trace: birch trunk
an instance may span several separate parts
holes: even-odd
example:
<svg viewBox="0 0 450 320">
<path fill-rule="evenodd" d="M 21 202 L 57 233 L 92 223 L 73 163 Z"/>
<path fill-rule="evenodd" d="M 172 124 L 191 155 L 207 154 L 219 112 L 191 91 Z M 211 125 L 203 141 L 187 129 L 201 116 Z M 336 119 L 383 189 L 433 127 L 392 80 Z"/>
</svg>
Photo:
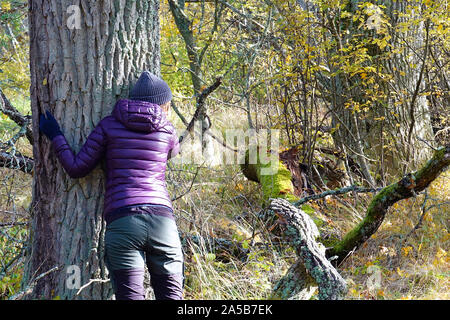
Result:
<svg viewBox="0 0 450 320">
<path fill-rule="evenodd" d="M 82 286 L 92 279 L 107 279 L 107 272 L 103 259 L 103 243 L 104 223 L 102 218 L 104 185 L 104 174 L 100 167 L 83 179 L 71 179 L 65 172 L 53 153 L 49 140 L 38 131 L 39 117 L 45 110 L 50 110 L 59 122 L 62 130 L 75 152 L 80 149 L 90 132 L 102 118 L 110 113 L 117 99 L 128 95 L 129 87 L 144 69 L 159 74 L 160 66 L 158 0 L 131 0 L 73 1 L 29 0 L 29 11 L 31 88 L 31 102 L 33 121 L 35 171 L 33 180 L 32 227 L 23 282 L 24 287 L 32 283 L 35 277 L 53 268 L 59 267 L 35 283 L 34 290 L 27 298 L 38 299 L 108 299 L 113 293 L 109 282 L 95 282 L 84 289 L 77 295 L 78 285 Z M 78 280 L 76 272 L 78 267 L 80 271 Z"/>
</svg>

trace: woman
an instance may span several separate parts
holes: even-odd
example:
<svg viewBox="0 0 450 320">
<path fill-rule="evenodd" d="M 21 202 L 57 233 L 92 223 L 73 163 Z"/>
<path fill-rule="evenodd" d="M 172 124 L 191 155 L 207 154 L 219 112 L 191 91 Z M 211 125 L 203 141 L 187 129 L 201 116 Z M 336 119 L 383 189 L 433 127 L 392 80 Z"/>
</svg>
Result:
<svg viewBox="0 0 450 320">
<path fill-rule="evenodd" d="M 175 129 L 167 117 L 172 94 L 166 82 L 146 70 L 131 91 L 129 99 L 122 99 L 117 102 L 111 115 L 102 119 L 90 135 L 78 154 L 74 154 L 53 116 L 47 110 L 47 118 L 41 115 L 40 122 L 40 129 L 51 141 L 57 156 L 65 170 L 73 178 L 83 177 L 93 170 L 102 158 L 106 157 L 106 190 L 104 208 L 104 217 L 106 222 L 105 245 L 105 259 L 117 300 L 144 300 L 145 296 L 143 284 L 145 262 L 149 270 L 156 299 L 182 299 L 183 279 L 183 254 L 170 198 L 167 191 L 165 179 L 166 161 L 178 153 L 180 148 Z"/>
</svg>

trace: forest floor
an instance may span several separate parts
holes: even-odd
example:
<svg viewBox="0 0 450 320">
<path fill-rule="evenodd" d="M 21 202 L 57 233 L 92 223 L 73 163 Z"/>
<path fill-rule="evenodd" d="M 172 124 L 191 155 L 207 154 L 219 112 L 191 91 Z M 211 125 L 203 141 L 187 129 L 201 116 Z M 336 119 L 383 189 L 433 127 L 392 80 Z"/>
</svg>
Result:
<svg viewBox="0 0 450 320">
<path fill-rule="evenodd" d="M 448 171 L 439 177 L 428 189 L 428 196 L 434 200 L 426 200 L 425 213 L 417 230 L 412 231 L 418 223 L 422 214 L 425 195 L 420 195 L 416 198 L 402 201 L 392 207 L 379 230 L 364 245 L 339 267 L 339 271 L 347 281 L 349 289 L 346 299 L 449 299 L 449 258 L 447 254 L 450 237 L 449 229 L 450 197 L 450 175 Z M 185 202 L 191 206 L 189 211 L 179 205 L 179 220 L 191 221 L 191 231 L 196 230 L 201 234 L 211 234 L 228 239 L 241 240 L 245 248 L 248 244 L 250 251 L 245 260 L 230 258 L 226 263 L 203 247 L 194 247 L 194 254 L 188 259 L 186 289 L 187 299 L 263 299 L 269 297 L 274 284 L 284 274 L 295 259 L 295 252 L 289 247 L 282 249 L 272 246 L 251 246 L 252 235 L 256 234 L 257 242 L 271 243 L 273 236 L 255 220 L 256 215 L 261 209 L 262 194 L 258 185 L 245 179 L 237 170 L 226 183 L 217 181 L 205 185 L 200 183 L 194 187 Z M 310 205 L 342 235 L 353 227 L 362 217 L 372 197 L 368 194 L 354 199 L 349 196 L 343 197 L 338 200 L 331 198 Z M 189 229 L 188 224 L 180 223 L 185 229 Z"/>
<path fill-rule="evenodd" d="M 263 195 L 259 184 L 246 180 L 238 165 L 217 166 L 213 167 L 203 166 L 197 171 L 197 165 L 169 165 L 168 176 L 169 191 L 174 197 L 189 191 L 173 203 L 180 231 L 205 236 L 214 236 L 239 242 L 248 252 L 246 256 L 239 259 L 229 255 L 217 255 L 209 250 L 207 245 L 192 245 L 186 255 L 186 270 L 185 299 L 267 299 L 276 281 L 281 278 L 296 258 L 294 250 L 288 246 L 279 246 L 274 243 L 274 236 L 257 216 L 263 208 Z M 390 210 L 379 230 L 356 252 L 339 267 L 339 271 L 347 281 L 349 289 L 346 299 L 449 299 L 449 250 L 450 174 L 447 170 L 428 189 L 427 193 L 396 203 Z M 0 169 L 2 177 L 0 187 L 0 223 L 26 222 L 28 218 L 27 212 L 31 199 L 32 176 L 6 169 Z M 351 229 L 364 215 L 372 196 L 367 194 L 354 198 L 350 196 L 332 197 L 308 203 L 340 236 Z M 2 268 L 18 254 L 29 233 L 26 225 L 19 224 L 13 227 L 0 227 L 0 253 Z M 23 270 L 23 261 L 19 258 L 11 264 L 6 273 L 0 276 L 0 299 L 4 299 L 18 291 Z M 223 124 L 231 120 L 223 118 Z M 416 230 L 412 231 L 422 221 Z"/>
</svg>

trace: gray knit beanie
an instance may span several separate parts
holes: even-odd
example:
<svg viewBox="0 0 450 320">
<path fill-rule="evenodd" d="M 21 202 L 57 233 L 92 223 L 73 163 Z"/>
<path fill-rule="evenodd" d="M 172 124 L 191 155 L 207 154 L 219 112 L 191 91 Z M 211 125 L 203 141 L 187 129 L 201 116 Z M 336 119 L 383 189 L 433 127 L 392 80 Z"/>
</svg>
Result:
<svg viewBox="0 0 450 320">
<path fill-rule="evenodd" d="M 130 93 L 130 99 L 133 100 L 145 101 L 159 105 L 163 105 L 172 99 L 172 94 L 171 90 L 166 82 L 160 78 L 148 71 L 144 71 L 132 89 Z"/>
</svg>

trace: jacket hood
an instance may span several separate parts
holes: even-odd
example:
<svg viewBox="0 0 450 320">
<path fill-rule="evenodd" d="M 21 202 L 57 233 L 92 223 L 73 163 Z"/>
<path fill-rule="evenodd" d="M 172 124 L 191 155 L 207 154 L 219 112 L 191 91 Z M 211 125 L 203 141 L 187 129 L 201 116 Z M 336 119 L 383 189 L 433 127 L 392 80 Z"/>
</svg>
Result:
<svg viewBox="0 0 450 320">
<path fill-rule="evenodd" d="M 159 105 L 144 101 L 121 99 L 116 104 L 112 113 L 113 116 L 126 127 L 131 130 L 150 133 L 158 130 L 166 125 L 167 119 L 165 114 Z"/>
</svg>

